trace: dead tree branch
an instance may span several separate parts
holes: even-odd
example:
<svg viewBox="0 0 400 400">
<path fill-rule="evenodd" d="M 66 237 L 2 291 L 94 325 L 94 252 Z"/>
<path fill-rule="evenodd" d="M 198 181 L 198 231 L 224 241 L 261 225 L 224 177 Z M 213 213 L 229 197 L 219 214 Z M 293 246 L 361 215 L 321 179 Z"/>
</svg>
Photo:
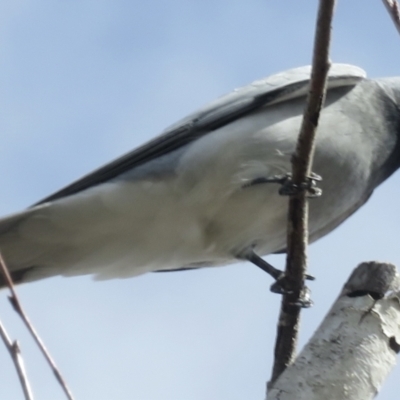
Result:
<svg viewBox="0 0 400 400">
<path fill-rule="evenodd" d="M 400 7 L 397 1 L 395 0 L 382 0 L 388 12 L 391 17 L 396 28 L 400 35 Z"/>
<path fill-rule="evenodd" d="M 322 400 L 329 399 L 368 400 L 374 398 L 392 369 L 396 365 L 397 354 L 400 350 L 400 303 L 399 278 L 396 267 L 391 264 L 374 262 L 367 262 L 359 265 L 352 273 L 326 317 L 313 336 L 292 365 L 285 370 L 272 386 L 268 394 L 267 400 Z"/>
<path fill-rule="evenodd" d="M 26 400 L 33 400 L 33 396 L 32 392 L 27 376 L 25 369 L 24 363 L 22 358 L 19 346 L 17 341 L 12 342 L 4 327 L 0 321 L 0 335 L 10 354 L 16 369 L 23 391 Z"/>
<path fill-rule="evenodd" d="M 69 400 L 73 400 L 72 394 L 54 361 L 45 346 L 23 309 L 20 302 L 15 290 L 12 280 L 5 262 L 3 258 L 0 253 L 0 268 L 3 274 L 6 283 L 11 293 L 9 299 L 14 309 L 21 318 L 37 344 L 52 370 L 57 380 L 61 386 L 66 396 Z"/>
<path fill-rule="evenodd" d="M 275 357 L 271 381 L 274 382 L 287 366 L 292 363 L 295 355 L 299 326 L 300 308 L 296 305 L 301 297 L 304 287 L 304 277 L 306 272 L 307 262 L 306 250 L 308 242 L 308 210 L 307 193 L 304 191 L 292 196 L 289 203 L 287 238 L 287 257 L 285 275 L 290 282 L 291 294 L 283 296 L 277 331 L 277 338 L 275 348 Z M 330 66 L 329 53 L 331 29 L 335 0 L 320 0 L 316 28 L 310 86 L 306 107 L 295 152 L 292 157 L 292 168 L 293 184 L 300 186 L 310 176 L 315 144 L 315 138 L 320 112 L 323 106 L 325 96 L 327 75 Z"/>
</svg>

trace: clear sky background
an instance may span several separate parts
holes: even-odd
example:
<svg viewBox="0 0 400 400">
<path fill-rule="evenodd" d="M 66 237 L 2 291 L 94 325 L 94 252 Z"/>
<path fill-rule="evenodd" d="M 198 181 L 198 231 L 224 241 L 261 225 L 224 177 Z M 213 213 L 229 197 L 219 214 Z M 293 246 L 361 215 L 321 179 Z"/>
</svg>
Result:
<svg viewBox="0 0 400 400">
<path fill-rule="evenodd" d="M 1 189 L 0 216 L 20 210 L 156 135 L 164 128 L 210 100 L 235 88 L 276 72 L 310 63 L 317 0 L 201 0 L 81 0 L 61 1 L 7 0 L 0 3 L 0 185 Z M 249 263 L 226 267 L 168 274 L 149 274 L 133 279 L 95 282 L 90 278 L 55 278 L 19 287 L 18 291 L 25 308 L 57 362 L 78 400 L 224 400 L 263 399 L 270 373 L 280 297 L 269 292 L 270 278 Z M 374 260 L 390 261 L 400 266 L 400 176 L 398 172 L 378 189 L 367 205 L 331 234 L 310 247 L 310 272 L 318 277 L 311 285 L 315 307 L 302 313 L 301 346 L 309 338 L 331 305 L 352 269 L 361 261 Z M 339 0 L 333 29 L 332 61 L 359 64 L 371 77 L 400 75 L 400 39 L 380 0 Z M 64 397 L 37 349 L 7 302 L 5 290 L 0 295 L 0 317 L 11 335 L 19 339 L 36 398 L 43 400 L 56 400 Z M 0 400 L 23 399 L 9 355 L 0 343 Z M 400 367 L 393 372 L 379 396 L 379 400 L 397 400 L 400 392 Z M 268 257 L 277 267 L 284 267 L 284 256 Z"/>
</svg>

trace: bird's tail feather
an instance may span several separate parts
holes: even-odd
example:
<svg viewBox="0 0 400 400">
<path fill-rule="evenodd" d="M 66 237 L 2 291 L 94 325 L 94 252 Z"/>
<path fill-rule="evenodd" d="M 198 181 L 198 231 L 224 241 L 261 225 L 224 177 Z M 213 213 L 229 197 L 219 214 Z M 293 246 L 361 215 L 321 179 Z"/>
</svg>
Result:
<svg viewBox="0 0 400 400">
<path fill-rule="evenodd" d="M 34 271 L 39 267 L 36 263 L 45 249 L 33 240 L 22 235 L 20 229 L 30 218 L 40 216 L 41 207 L 36 207 L 22 212 L 5 217 L 0 220 L 0 251 L 12 278 L 13 282 L 16 284 L 41 278 L 41 276 L 35 276 Z M 5 278 L 0 273 L 0 288 L 6 286 Z"/>
</svg>

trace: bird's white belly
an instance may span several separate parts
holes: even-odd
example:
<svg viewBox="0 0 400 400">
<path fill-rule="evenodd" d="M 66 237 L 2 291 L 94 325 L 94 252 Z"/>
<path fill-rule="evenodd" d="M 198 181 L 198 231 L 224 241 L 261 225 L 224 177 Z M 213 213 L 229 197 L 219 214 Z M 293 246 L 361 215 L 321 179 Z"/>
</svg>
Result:
<svg viewBox="0 0 400 400">
<path fill-rule="evenodd" d="M 180 268 L 202 264 L 225 264 L 233 261 L 235 254 L 247 246 L 258 245 L 265 254 L 284 247 L 285 229 L 286 199 L 277 195 L 278 185 L 273 184 L 244 189 L 228 197 L 219 198 L 217 192 L 209 201 L 199 202 L 189 195 L 175 190 L 171 182 L 143 182 L 109 183 L 49 205 L 45 205 L 34 216 L 23 223 L 19 229 L 20 238 L 43 250 L 36 260 L 44 275 L 60 272 L 64 275 L 94 274 L 101 279 L 132 276 L 155 270 Z"/>
<path fill-rule="evenodd" d="M 278 195 L 279 184 L 263 184 L 238 190 L 225 197 L 217 192 L 199 203 L 197 195 L 173 190 L 170 182 L 156 182 L 114 183 L 100 186 L 50 205 L 45 205 L 18 227 L 18 248 L 33 249 L 37 256 L 25 266 L 36 265 L 42 267 L 32 272 L 37 278 L 57 274 L 70 275 L 93 274 L 100 279 L 129 277 L 156 270 L 171 269 L 201 265 L 222 265 L 234 261 L 235 255 L 252 245 L 260 255 L 272 253 L 285 248 L 286 234 L 286 221 L 288 198 Z M 310 233 L 316 231 L 345 211 L 349 203 L 342 202 L 341 189 L 325 185 L 326 191 L 320 199 L 311 200 Z M 19 252 L 22 258 L 25 252 Z"/>
<path fill-rule="evenodd" d="M 293 133 L 299 125 L 300 115 L 271 125 L 264 123 L 268 116 L 260 112 L 249 120 L 243 118 L 236 123 L 207 135 L 188 148 L 176 168 L 176 173 L 156 179 L 130 180 L 121 179 L 100 185 L 40 207 L 34 215 L 19 226 L 19 236 L 38 253 L 34 264 L 43 267 L 36 273 L 72 275 L 95 273 L 98 278 L 126 277 L 160 269 L 175 269 L 200 264 L 225 264 L 233 261 L 236 255 L 251 245 L 260 255 L 267 254 L 285 249 L 287 207 L 288 199 L 278 195 L 279 184 L 269 183 L 243 188 L 244 184 L 255 178 L 272 176 L 290 170 L 290 156 L 295 144 Z M 317 151 L 314 171 L 323 176 L 324 196 L 311 202 L 310 229 L 311 235 L 350 210 L 365 191 L 366 170 L 360 167 L 356 157 L 340 158 L 340 152 L 349 151 L 345 141 L 342 147 L 329 146 L 331 153 L 323 154 Z M 341 180 L 333 179 L 338 170 L 343 174 Z M 335 127 L 340 134 L 341 127 L 339 118 Z"/>
</svg>

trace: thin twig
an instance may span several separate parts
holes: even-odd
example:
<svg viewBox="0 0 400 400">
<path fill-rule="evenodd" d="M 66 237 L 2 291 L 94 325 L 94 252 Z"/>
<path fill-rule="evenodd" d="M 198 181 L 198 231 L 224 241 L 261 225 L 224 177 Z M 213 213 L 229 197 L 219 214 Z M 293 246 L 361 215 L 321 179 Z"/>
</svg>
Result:
<svg viewBox="0 0 400 400">
<path fill-rule="evenodd" d="M 400 35 L 400 7 L 397 1 L 395 0 L 382 0 L 388 12 L 391 17 L 396 28 Z"/>
<path fill-rule="evenodd" d="M 285 368 L 293 362 L 296 350 L 300 316 L 300 309 L 296 304 L 301 296 L 304 286 L 304 280 L 307 264 L 306 250 L 308 241 L 308 208 L 307 193 L 303 192 L 290 197 L 288 216 L 287 241 L 287 257 L 285 274 L 290 282 L 293 293 L 283 296 L 277 331 L 277 337 L 275 347 L 275 359 L 270 384 L 272 384 Z M 321 110 L 324 102 L 327 76 L 330 65 L 329 58 L 329 52 L 331 29 L 335 0 L 320 0 L 316 26 L 310 88 L 296 149 L 292 157 L 292 166 L 293 184 L 298 185 L 304 182 L 310 174 L 315 145 L 315 136 Z"/>
<path fill-rule="evenodd" d="M 14 309 L 20 316 L 39 347 L 41 351 L 51 368 L 57 380 L 61 386 L 66 395 L 69 400 L 73 400 L 72 394 L 55 363 L 50 354 L 46 348 L 43 342 L 36 331 L 23 310 L 21 304 L 14 288 L 12 280 L 5 262 L 1 254 L 0 255 L 0 268 L 4 276 L 7 285 L 11 293 L 9 299 Z"/>
<path fill-rule="evenodd" d="M 26 400 L 33 400 L 33 395 L 27 376 L 25 369 L 24 363 L 22 358 L 19 346 L 17 341 L 12 342 L 0 320 L 0 335 L 10 354 L 16 369 L 24 394 Z"/>
</svg>

